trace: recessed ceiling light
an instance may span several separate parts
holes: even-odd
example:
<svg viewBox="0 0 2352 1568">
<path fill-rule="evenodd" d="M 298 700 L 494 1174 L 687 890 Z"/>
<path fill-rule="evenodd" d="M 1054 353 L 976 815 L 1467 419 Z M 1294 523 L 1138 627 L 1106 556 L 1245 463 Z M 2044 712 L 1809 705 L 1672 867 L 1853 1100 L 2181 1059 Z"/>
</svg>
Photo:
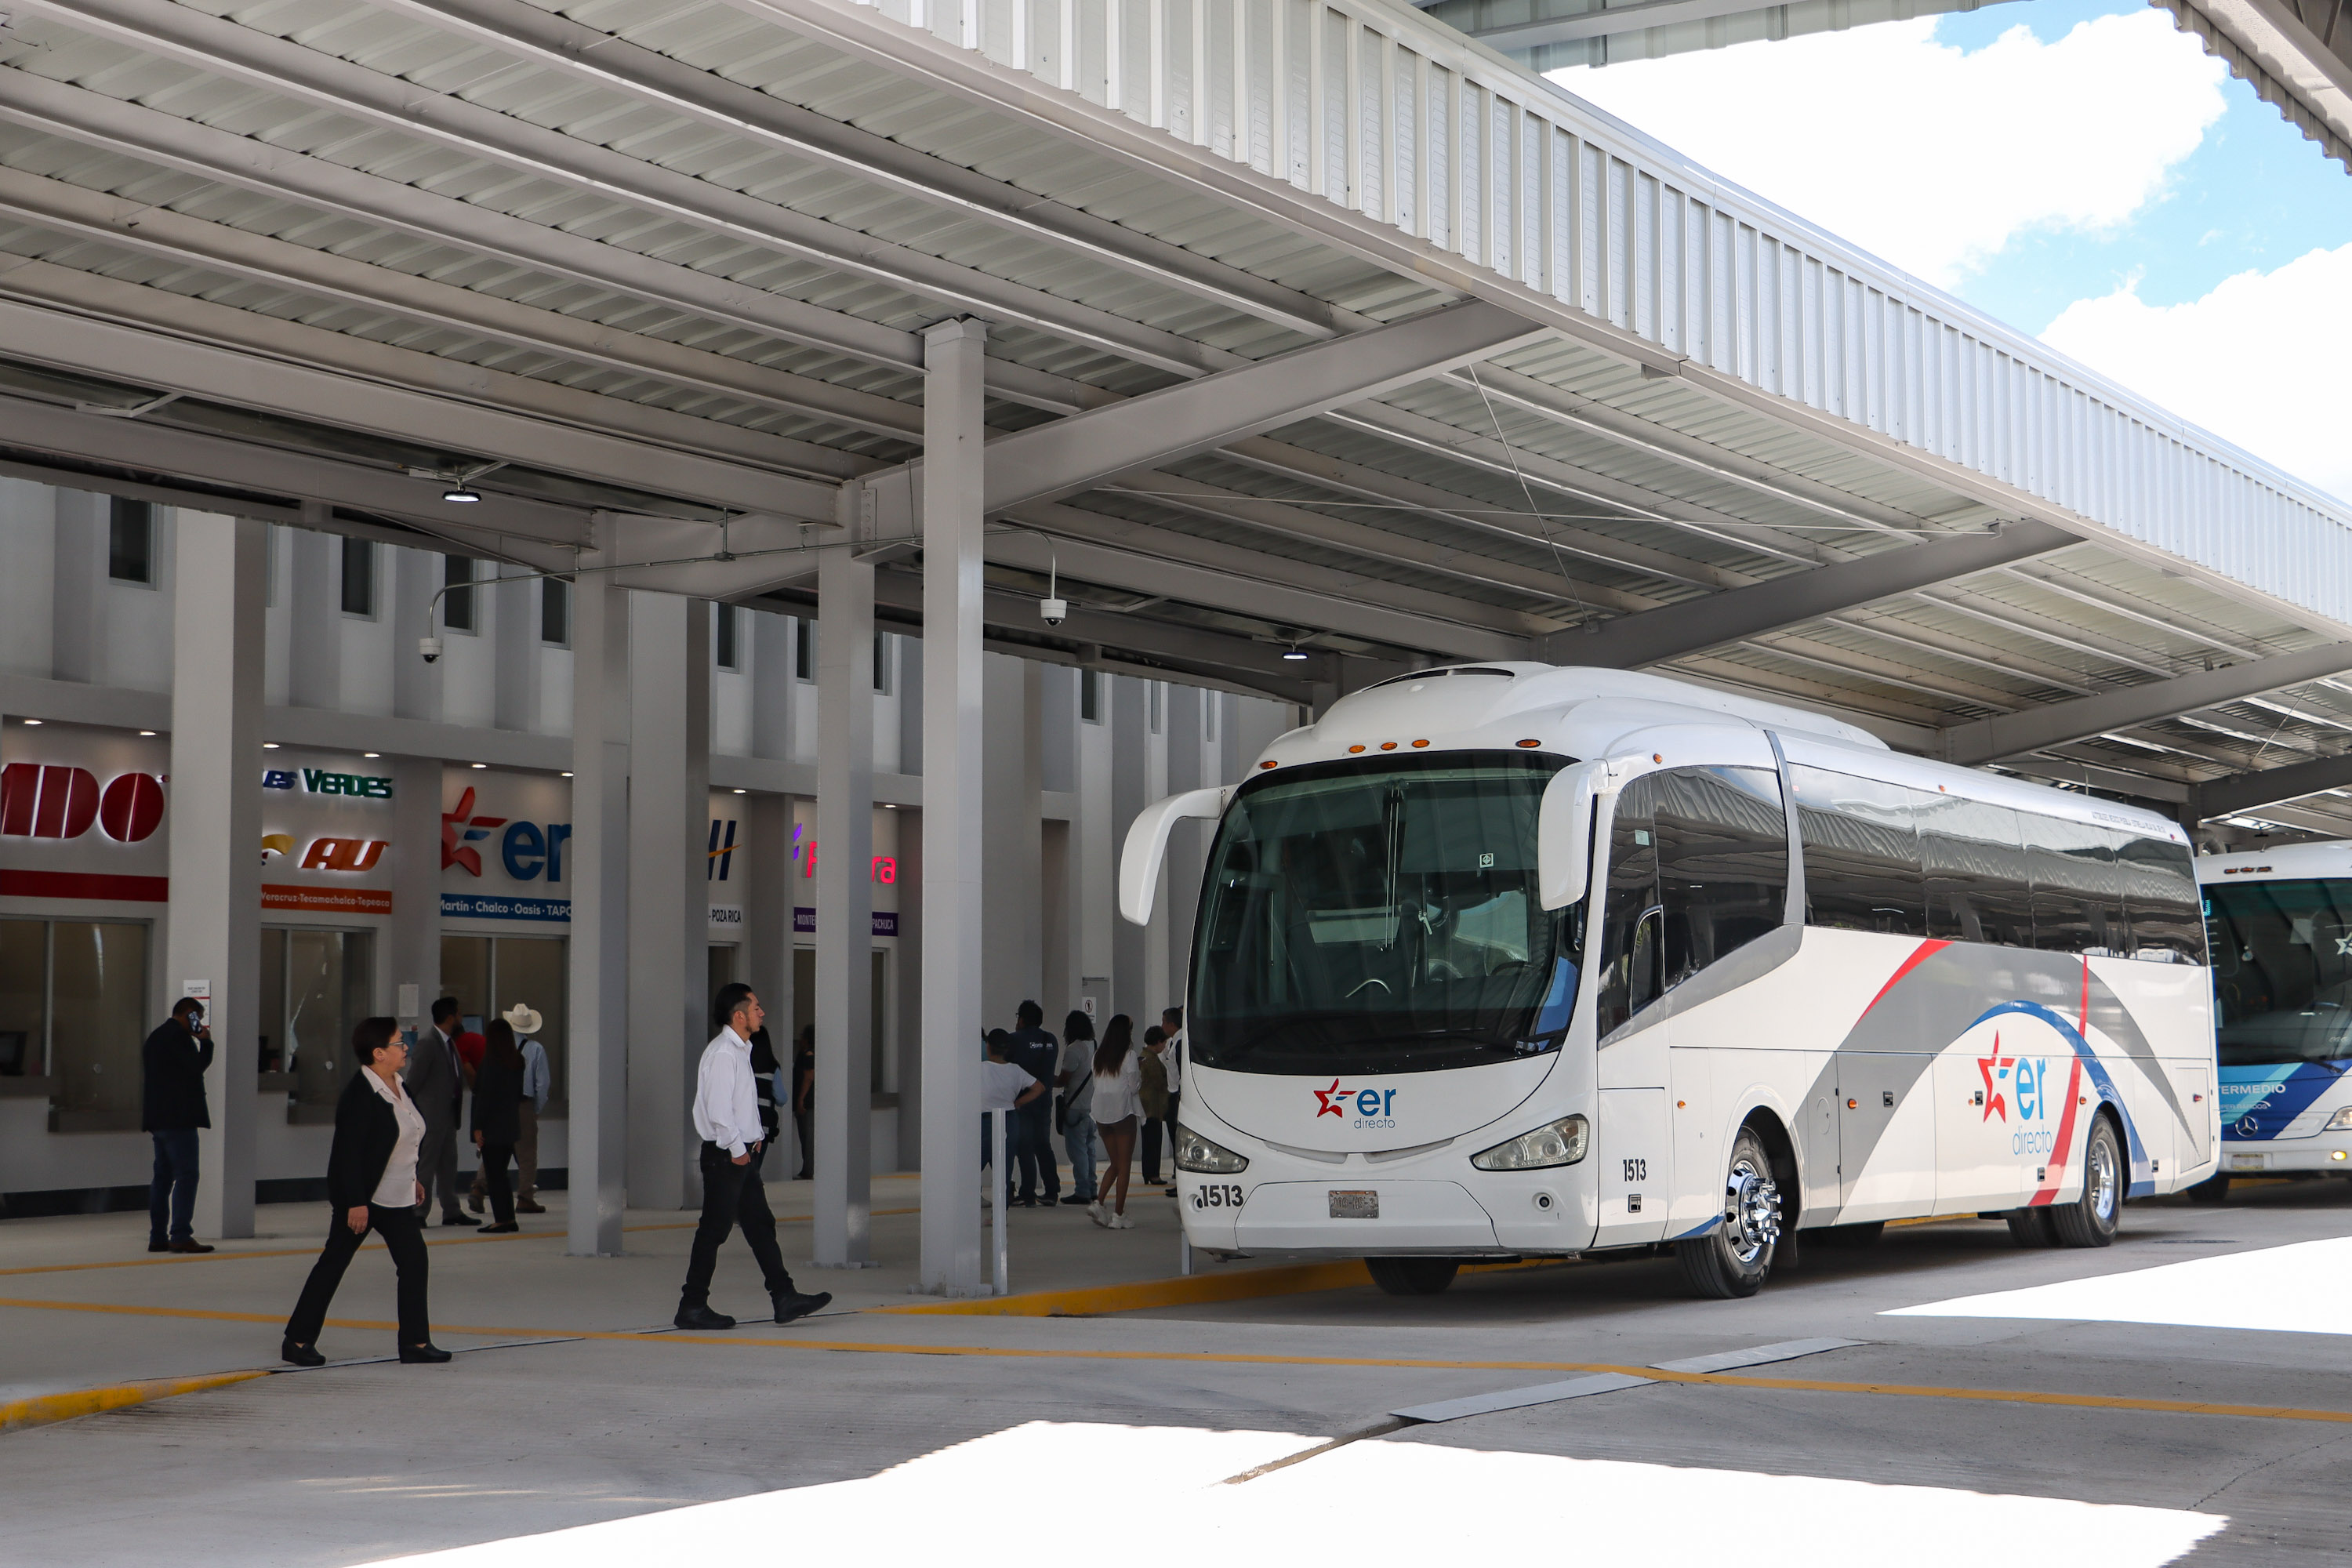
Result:
<svg viewBox="0 0 2352 1568">
<path fill-rule="evenodd" d="M 45 722 L 39 719 L 28 718 L 23 721 L 28 726 L 37 727 Z"/>
<path fill-rule="evenodd" d="M 478 762 L 469 765 L 476 770 L 487 770 L 488 764 Z"/>
<path fill-rule="evenodd" d="M 363 753 L 364 759 L 373 760 L 379 758 L 380 753 L 373 752 L 368 752 Z"/>
<path fill-rule="evenodd" d="M 158 732 L 152 730 L 142 730 L 137 733 L 143 738 L 152 738 L 156 736 Z"/>
<path fill-rule="evenodd" d="M 279 743 L 274 742 L 263 742 L 263 749 L 271 750 L 280 749 Z"/>
<path fill-rule="evenodd" d="M 1307 659 L 1309 656 L 1306 651 L 1294 645 L 1280 656 L 1285 661 L 1303 661 Z"/>
<path fill-rule="evenodd" d="M 560 776 L 567 779 L 573 777 L 573 773 L 567 771 L 562 773 Z"/>
<path fill-rule="evenodd" d="M 732 789 L 732 793 L 739 795 L 746 795 L 748 793 L 746 789 L 740 788 Z"/>
<path fill-rule="evenodd" d="M 441 498 L 446 503 L 471 504 L 481 500 L 481 495 L 465 484 L 458 484 L 446 490 Z"/>
<path fill-rule="evenodd" d="M 883 803 L 883 809 L 898 809 L 896 803 Z"/>
</svg>

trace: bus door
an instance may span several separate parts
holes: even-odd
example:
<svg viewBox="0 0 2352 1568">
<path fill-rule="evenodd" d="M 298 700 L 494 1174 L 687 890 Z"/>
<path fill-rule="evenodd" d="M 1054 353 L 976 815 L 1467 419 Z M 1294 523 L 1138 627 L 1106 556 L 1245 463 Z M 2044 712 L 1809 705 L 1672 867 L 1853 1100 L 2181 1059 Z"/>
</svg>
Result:
<svg viewBox="0 0 2352 1568">
<path fill-rule="evenodd" d="M 1654 781 L 1646 777 L 1633 781 L 1620 794 L 1611 831 L 1599 944 L 1601 958 L 1595 1032 L 1600 1039 L 1595 1129 L 1598 1214 L 1595 1247 L 1654 1242 L 1664 1236 L 1672 1188 L 1665 1105 L 1669 1055 L 1664 1008 L 1664 927 L 1653 825 Z"/>
<path fill-rule="evenodd" d="M 1931 1210 L 1937 1197 L 1937 1131 L 1931 1058 L 1916 1054 L 1840 1051 L 1836 1060 L 1841 1223 L 1859 1223 L 1924 1215 Z"/>
</svg>

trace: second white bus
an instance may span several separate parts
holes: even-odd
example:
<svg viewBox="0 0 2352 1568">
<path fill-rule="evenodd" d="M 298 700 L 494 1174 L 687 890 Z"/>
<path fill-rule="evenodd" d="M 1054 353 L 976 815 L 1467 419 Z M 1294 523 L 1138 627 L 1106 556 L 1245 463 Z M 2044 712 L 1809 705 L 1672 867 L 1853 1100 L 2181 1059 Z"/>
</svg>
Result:
<svg viewBox="0 0 2352 1568">
<path fill-rule="evenodd" d="M 2151 813 L 1892 752 L 1866 732 L 1826 718 L 1648 674 L 1513 663 L 1431 669 L 1353 693 L 1267 748 L 1241 785 L 1171 796 L 1137 818 L 1121 865 L 1121 912 L 1147 920 L 1171 826 L 1187 816 L 1215 820 L 1191 962 L 1179 1189 L 1188 1240 L 1216 1254 L 1360 1257 L 1391 1293 L 1443 1290 L 1464 1261 L 1670 1246 L 1697 1294 L 1748 1296 L 1808 1234 L 1864 1238 L 1891 1218 L 2000 1212 L 2024 1245 L 2105 1246 L 2127 1198 L 2175 1191 L 2213 1173 L 2218 1139 L 2210 992 L 2197 882 L 2185 835 Z"/>
</svg>

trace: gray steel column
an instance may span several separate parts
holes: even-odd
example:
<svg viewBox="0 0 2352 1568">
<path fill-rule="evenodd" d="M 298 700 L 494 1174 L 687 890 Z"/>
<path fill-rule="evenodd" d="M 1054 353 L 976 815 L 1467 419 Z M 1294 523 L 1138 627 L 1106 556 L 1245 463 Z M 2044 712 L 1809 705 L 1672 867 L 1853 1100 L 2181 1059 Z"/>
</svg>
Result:
<svg viewBox="0 0 2352 1568">
<path fill-rule="evenodd" d="M 572 839 L 567 847 L 565 875 L 571 900 L 565 1091 L 568 1101 L 568 1253 L 582 1257 L 620 1255 L 625 1192 L 628 864 L 628 776 L 631 723 L 626 593 L 601 575 L 580 574 L 573 594 Z"/>
<path fill-rule="evenodd" d="M 814 1192 L 813 1261 L 823 1267 L 859 1267 L 870 1262 L 871 1026 L 874 566 L 846 545 L 821 551 L 818 569 L 817 950 L 815 974 L 816 1077 L 813 1124 Z M 855 527 L 856 488 L 845 488 L 845 521 Z"/>
<path fill-rule="evenodd" d="M 927 329 L 921 516 L 924 542 L 923 733 L 923 888 L 921 1254 L 919 1288 L 937 1294 L 972 1295 L 982 1291 L 979 1233 L 979 1060 L 974 1033 L 982 1023 L 982 849 L 983 443 L 982 385 L 985 328 L 966 318 Z"/>
<path fill-rule="evenodd" d="M 199 1233 L 218 1237 L 251 1237 L 254 1225 L 258 1061 L 260 759 L 265 646 L 266 524 L 220 514 L 183 510 L 177 514 L 178 550 L 173 582 L 173 678 L 171 742 L 172 830 L 169 835 L 165 975 L 174 1000 L 190 979 L 209 982 L 215 1058 L 205 1078 L 212 1129 L 202 1137 L 195 1226 Z"/>
<path fill-rule="evenodd" d="M 698 1142 L 691 1127 L 691 1097 L 701 1049 L 709 1039 L 707 843 L 709 819 L 709 714 L 711 658 L 708 602 L 671 594 L 635 592 L 630 602 L 629 673 L 632 713 L 629 798 L 628 1196 L 631 1206 L 673 1210 L 699 1204 Z"/>
</svg>

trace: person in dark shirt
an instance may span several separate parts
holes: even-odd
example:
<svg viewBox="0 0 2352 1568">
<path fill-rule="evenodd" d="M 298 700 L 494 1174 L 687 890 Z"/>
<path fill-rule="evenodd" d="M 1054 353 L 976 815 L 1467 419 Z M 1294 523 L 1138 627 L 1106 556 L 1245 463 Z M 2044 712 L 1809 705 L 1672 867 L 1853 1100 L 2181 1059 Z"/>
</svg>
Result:
<svg viewBox="0 0 2352 1568">
<path fill-rule="evenodd" d="M 814 1028 L 813 1024 L 803 1027 L 796 1037 L 789 1078 L 792 1112 L 800 1151 L 800 1164 L 794 1180 L 813 1180 L 813 1100 L 815 1063 Z"/>
<path fill-rule="evenodd" d="M 174 1005 L 171 1016 L 148 1037 L 142 1046 L 142 1128 L 151 1133 L 154 1155 L 150 1192 L 150 1252 L 209 1253 L 215 1249 L 193 1238 L 193 1212 L 198 1179 L 198 1130 L 210 1127 L 204 1076 L 214 1059 L 215 1047 L 198 999 L 184 996 Z"/>
<path fill-rule="evenodd" d="M 1060 1190 L 1058 1168 L 1053 1151 L 1051 1090 L 1059 1073 L 1060 1047 L 1055 1037 L 1042 1027 L 1044 1016 L 1041 1006 L 1033 1000 L 1024 1000 L 1017 1010 L 1016 1027 L 1007 1038 L 1007 1060 L 1020 1066 L 1048 1090 L 1020 1107 L 1013 1118 L 1010 1161 L 1020 1173 L 1021 1193 L 1015 1202 L 1024 1207 L 1058 1205 Z"/>
</svg>

